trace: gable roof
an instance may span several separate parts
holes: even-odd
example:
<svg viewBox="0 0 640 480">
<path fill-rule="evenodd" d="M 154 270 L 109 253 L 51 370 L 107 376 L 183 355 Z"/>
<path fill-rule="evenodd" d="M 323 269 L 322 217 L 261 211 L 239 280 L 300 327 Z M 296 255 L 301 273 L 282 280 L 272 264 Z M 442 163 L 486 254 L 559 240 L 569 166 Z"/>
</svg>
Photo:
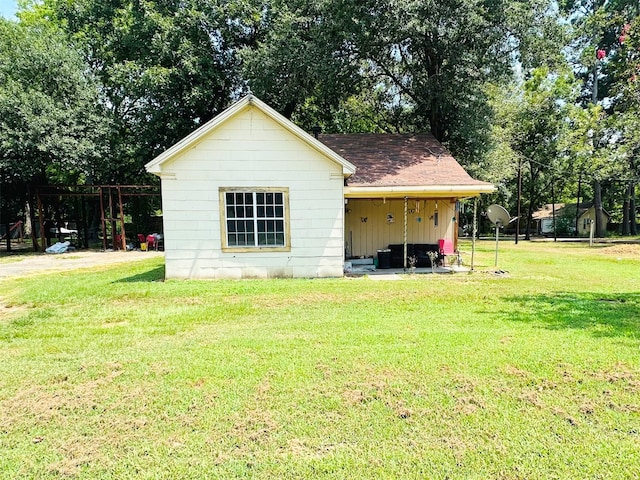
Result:
<svg viewBox="0 0 640 480">
<path fill-rule="evenodd" d="M 347 185 L 354 192 L 358 189 L 395 190 L 410 193 L 424 192 L 448 194 L 454 191 L 461 195 L 470 194 L 488 193 L 496 190 L 492 184 L 473 179 L 453 157 L 447 149 L 430 134 L 352 134 L 320 135 L 318 139 L 357 167 L 357 172 L 347 180 Z"/>
<path fill-rule="evenodd" d="M 331 160 L 342 166 L 344 176 L 355 174 L 356 167 L 331 149 L 300 128 L 253 95 L 249 94 L 241 99 L 212 119 L 188 135 L 145 165 L 147 171 L 158 175 L 162 174 L 162 165 L 186 150 L 193 147 L 211 132 L 232 117 L 248 108 L 255 107 L 278 124 L 315 150 Z"/>
</svg>

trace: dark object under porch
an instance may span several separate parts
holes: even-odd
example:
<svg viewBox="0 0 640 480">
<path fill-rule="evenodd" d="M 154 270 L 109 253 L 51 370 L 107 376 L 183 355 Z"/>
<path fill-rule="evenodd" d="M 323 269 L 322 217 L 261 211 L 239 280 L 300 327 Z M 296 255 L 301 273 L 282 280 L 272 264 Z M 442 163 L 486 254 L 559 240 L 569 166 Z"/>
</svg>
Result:
<svg viewBox="0 0 640 480">
<path fill-rule="evenodd" d="M 428 255 L 428 252 L 439 252 L 439 244 L 407 244 L 407 267 L 411 266 L 410 258 L 415 256 L 416 260 L 415 267 L 422 268 L 431 267 L 431 261 Z M 403 258 L 404 248 L 404 244 L 391 244 L 387 247 L 390 251 L 390 268 L 404 268 L 404 263 Z"/>
</svg>

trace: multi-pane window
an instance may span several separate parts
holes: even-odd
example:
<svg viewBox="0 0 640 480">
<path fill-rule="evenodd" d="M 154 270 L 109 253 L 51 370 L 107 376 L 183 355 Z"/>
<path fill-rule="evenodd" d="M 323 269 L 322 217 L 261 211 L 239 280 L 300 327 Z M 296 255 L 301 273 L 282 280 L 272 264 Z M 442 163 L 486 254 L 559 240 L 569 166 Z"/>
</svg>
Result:
<svg viewBox="0 0 640 480">
<path fill-rule="evenodd" d="M 244 191 L 226 190 L 224 194 L 227 247 L 286 247 L 285 211 L 286 201 L 285 191 Z"/>
</svg>

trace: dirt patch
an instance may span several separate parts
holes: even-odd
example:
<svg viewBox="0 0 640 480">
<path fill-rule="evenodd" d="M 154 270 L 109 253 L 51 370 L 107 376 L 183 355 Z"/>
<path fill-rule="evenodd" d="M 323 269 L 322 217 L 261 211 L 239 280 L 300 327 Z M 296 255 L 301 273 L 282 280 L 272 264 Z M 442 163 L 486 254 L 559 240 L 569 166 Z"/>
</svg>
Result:
<svg viewBox="0 0 640 480">
<path fill-rule="evenodd" d="M 619 362 L 606 370 L 595 372 L 591 375 L 598 380 L 607 382 L 613 384 L 620 384 L 624 385 L 626 390 L 636 392 L 640 392 L 640 380 L 637 374 L 625 364 L 621 362 Z"/>
<path fill-rule="evenodd" d="M 551 407 L 551 412 L 555 415 L 561 418 L 574 427 L 579 426 L 579 424 L 578 420 L 567 412 L 567 411 L 560 407 L 553 407 L 552 409 Z"/>
<path fill-rule="evenodd" d="M 483 410 L 487 408 L 484 403 L 480 400 L 476 398 L 469 396 L 464 396 L 455 398 L 455 407 L 454 409 L 457 413 L 465 415 L 471 415 L 475 413 L 479 410 Z"/>
<path fill-rule="evenodd" d="M 348 446 L 344 443 L 312 445 L 311 442 L 302 439 L 294 438 L 288 442 L 287 448 L 281 448 L 279 454 L 284 457 L 288 457 L 321 459 L 326 456 L 339 449 Z"/>
<path fill-rule="evenodd" d="M 640 259 L 640 244 L 617 244 L 600 249 L 599 252 L 600 253 L 607 256 L 613 256 L 623 258 L 636 259 Z"/>
<path fill-rule="evenodd" d="M 0 280 L 38 274 L 66 271 L 83 268 L 92 268 L 121 263 L 127 263 L 162 256 L 163 252 L 151 251 L 147 252 L 135 251 L 126 252 L 122 251 L 110 252 L 81 251 L 65 254 L 53 255 L 49 254 L 25 255 L 21 260 L 8 263 L 0 263 Z"/>
<path fill-rule="evenodd" d="M 544 402 L 540 398 L 537 392 L 533 391 L 527 391 L 522 393 L 519 397 L 520 400 L 533 406 L 539 409 L 543 409 L 547 407 Z"/>
<path fill-rule="evenodd" d="M 102 375 L 84 382 L 76 383 L 65 374 L 55 374 L 50 377 L 46 384 L 27 386 L 17 392 L 13 397 L 6 400 L 0 404 L 0 408 L 5 414 L 3 425 L 5 429 L 17 425 L 26 418 L 34 418 L 39 422 L 60 421 L 72 412 L 95 410 L 98 406 L 97 390 L 102 386 L 111 383 L 123 373 L 122 367 L 118 362 L 105 364 Z"/>
<path fill-rule="evenodd" d="M 66 441 L 58 448 L 59 453 L 62 455 L 63 459 L 50 465 L 48 469 L 50 473 L 64 477 L 73 478 L 79 476 L 81 467 L 95 464 L 104 464 L 105 458 L 101 451 L 104 446 L 105 441 L 95 437 L 89 439 L 82 437 L 77 437 Z"/>
<path fill-rule="evenodd" d="M 393 393 L 388 390 L 386 378 L 376 378 L 372 372 L 372 381 L 359 383 L 351 383 L 346 385 L 342 395 L 343 400 L 349 405 L 365 404 L 376 400 L 393 398 Z"/>
<path fill-rule="evenodd" d="M 27 307 L 23 305 L 16 306 L 6 302 L 3 298 L 0 297 L 0 322 L 24 311 L 26 311 Z"/>
<path fill-rule="evenodd" d="M 508 364 L 503 367 L 503 372 L 508 375 L 523 378 L 527 378 L 531 377 L 531 376 L 530 372 L 521 369 L 513 365 Z"/>
<path fill-rule="evenodd" d="M 234 422 L 233 431 L 242 441 L 259 442 L 267 440 L 278 427 L 278 425 L 269 411 L 262 409 L 255 409 L 248 411 L 242 413 L 242 418 L 239 418 Z"/>
<path fill-rule="evenodd" d="M 346 403 L 350 405 L 354 405 L 361 404 L 366 402 L 366 398 L 365 393 L 358 389 L 349 389 L 344 391 L 342 396 Z"/>
</svg>

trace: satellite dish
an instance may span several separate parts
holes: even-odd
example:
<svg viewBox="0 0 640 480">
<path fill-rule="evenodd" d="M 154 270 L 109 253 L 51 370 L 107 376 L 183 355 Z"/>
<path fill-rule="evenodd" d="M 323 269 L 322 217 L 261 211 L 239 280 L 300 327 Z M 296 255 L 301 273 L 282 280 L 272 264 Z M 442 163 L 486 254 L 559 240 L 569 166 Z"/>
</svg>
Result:
<svg viewBox="0 0 640 480">
<path fill-rule="evenodd" d="M 491 204 L 487 209 L 487 215 L 490 221 L 495 225 L 499 227 L 509 224 L 512 220 L 509 214 L 505 208 L 501 206 L 496 204 Z"/>
<path fill-rule="evenodd" d="M 508 212 L 505 208 L 501 206 L 496 204 L 491 204 L 487 209 L 487 215 L 490 221 L 495 225 L 496 233 L 496 241 L 495 262 L 495 266 L 498 267 L 498 256 L 499 234 L 499 229 L 517 219 L 517 217 L 511 218 Z"/>
</svg>

